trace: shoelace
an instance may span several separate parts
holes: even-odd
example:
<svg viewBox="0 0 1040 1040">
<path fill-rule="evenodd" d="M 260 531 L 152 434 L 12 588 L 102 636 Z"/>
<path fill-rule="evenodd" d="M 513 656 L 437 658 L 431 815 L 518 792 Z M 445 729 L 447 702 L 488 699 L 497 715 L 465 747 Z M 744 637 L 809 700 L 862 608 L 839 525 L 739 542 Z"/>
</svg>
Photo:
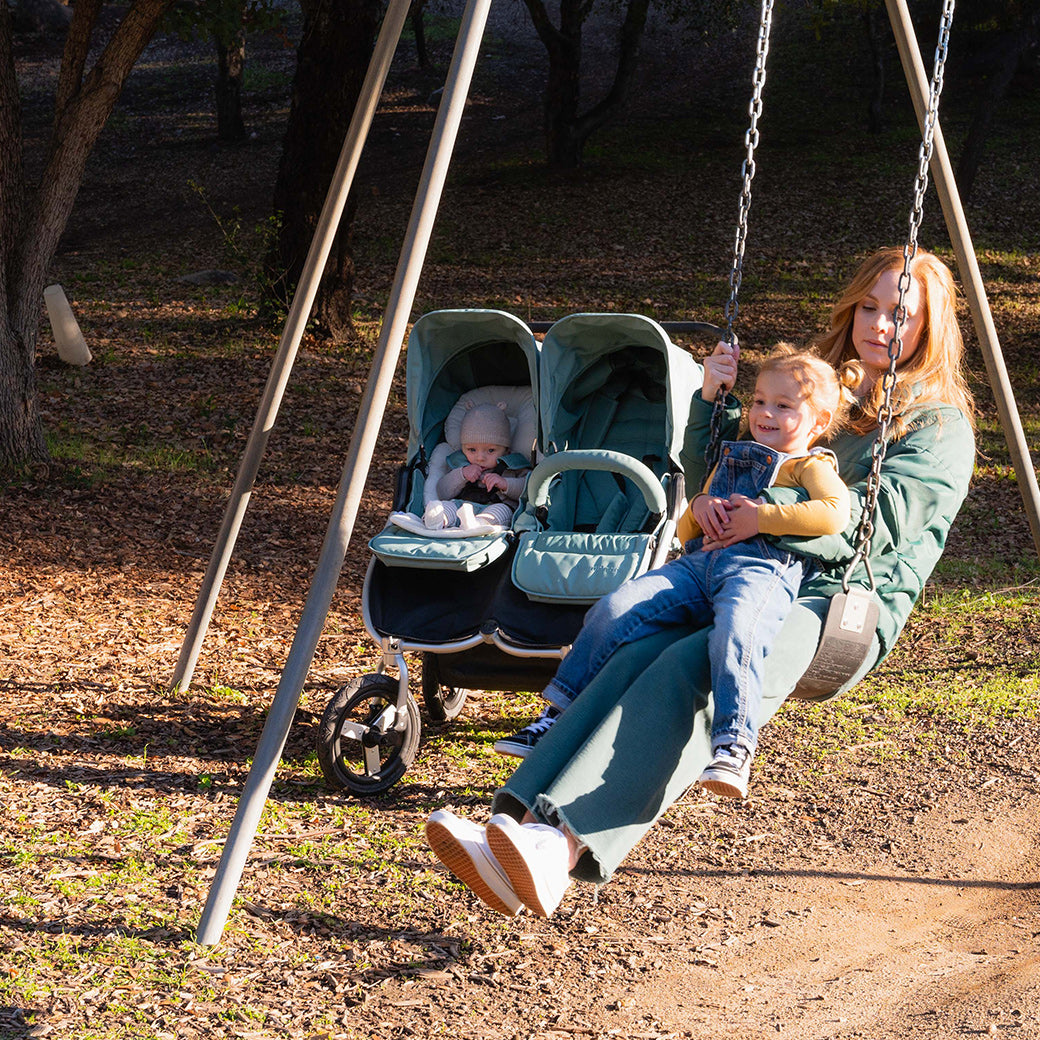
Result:
<svg viewBox="0 0 1040 1040">
<path fill-rule="evenodd" d="M 557 717 L 555 714 L 543 714 L 526 728 L 528 732 L 539 735 L 551 727 Z"/>
</svg>

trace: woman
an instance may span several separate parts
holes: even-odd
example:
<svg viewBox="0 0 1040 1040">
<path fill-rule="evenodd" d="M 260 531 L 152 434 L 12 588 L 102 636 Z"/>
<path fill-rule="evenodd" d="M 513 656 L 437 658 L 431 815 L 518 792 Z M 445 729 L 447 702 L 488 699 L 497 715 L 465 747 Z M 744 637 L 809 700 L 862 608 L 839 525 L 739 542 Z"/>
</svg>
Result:
<svg viewBox="0 0 1040 1040">
<path fill-rule="evenodd" d="M 427 821 L 428 840 L 439 858 L 484 901 L 501 913 L 516 913 L 524 905 L 544 917 L 553 912 L 573 877 L 598 884 L 606 881 L 655 820 L 698 778 L 711 758 L 711 710 L 707 631 L 675 628 L 626 646 L 612 655 L 494 797 L 492 818 L 486 829 L 441 810 Z M 973 404 L 961 371 L 962 341 L 956 318 L 955 286 L 949 269 L 931 253 L 919 251 L 913 259 L 901 335 L 902 344 L 869 558 L 881 606 L 874 643 L 856 681 L 889 652 L 942 551 L 951 524 L 966 495 L 974 461 Z M 778 544 L 820 562 L 820 569 L 806 581 L 767 661 L 759 727 L 773 715 L 793 689 L 814 655 L 830 598 L 840 590 L 846 565 L 853 558 L 865 497 L 904 260 L 901 248 L 876 252 L 863 263 L 833 309 L 829 329 L 816 348 L 841 374 L 859 402 L 847 430 L 830 443 L 852 497 L 851 522 L 841 534 L 810 538 L 780 538 Z M 734 385 L 738 357 L 724 347 L 706 361 L 703 388 L 693 401 L 682 458 L 689 487 L 701 487 L 712 400 L 720 387 Z M 732 439 L 740 413 L 739 401 L 729 396 L 723 437 Z M 790 502 L 795 489 L 772 488 L 762 496 L 772 503 Z"/>
</svg>

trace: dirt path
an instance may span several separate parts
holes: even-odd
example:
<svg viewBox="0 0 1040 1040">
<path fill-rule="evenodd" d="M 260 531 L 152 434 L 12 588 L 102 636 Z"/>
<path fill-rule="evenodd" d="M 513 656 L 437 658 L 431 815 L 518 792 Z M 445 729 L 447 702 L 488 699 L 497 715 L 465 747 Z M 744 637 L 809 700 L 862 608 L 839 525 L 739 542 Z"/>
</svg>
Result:
<svg viewBox="0 0 1040 1040">
<path fill-rule="evenodd" d="M 1004 1033 L 1032 1037 L 1040 1035 L 1040 988 L 1038 831 L 1035 808 L 1025 799 L 1002 815 L 958 816 L 959 805 L 941 804 L 920 821 L 919 849 L 926 865 L 915 877 L 898 870 L 825 869 L 782 873 L 744 888 L 749 898 L 759 897 L 769 909 L 761 928 L 729 949 L 715 969 L 667 972 L 635 996 L 637 1002 L 675 1008 L 666 1021 L 699 1037 L 709 1027 L 722 1035 L 822 1037 L 948 1037 Z M 699 982 L 708 987 L 708 1008 Z"/>
<path fill-rule="evenodd" d="M 1030 798 L 1018 796 L 985 809 L 955 796 L 938 801 L 901 839 L 900 858 L 920 864 L 914 873 L 896 865 L 860 867 L 865 849 L 821 867 L 760 866 L 752 871 L 701 872 L 701 888 L 713 905 L 709 912 L 730 924 L 706 942 L 688 946 L 704 904 L 693 901 L 686 925 L 671 923 L 637 936 L 625 929 L 629 945 L 660 950 L 643 979 L 605 986 L 591 1029 L 643 1037 L 796 1037 L 802 1040 L 863 1037 L 888 1040 L 1004 1035 L 1026 1038 L 1040 1037 L 1040 932 L 1038 852 L 1040 829 Z M 564 1015 L 540 1036 L 569 1035 L 589 1031 Z M 673 898 L 690 891 L 689 880 L 674 877 Z M 603 942 L 608 926 L 602 914 L 590 929 Z"/>
</svg>

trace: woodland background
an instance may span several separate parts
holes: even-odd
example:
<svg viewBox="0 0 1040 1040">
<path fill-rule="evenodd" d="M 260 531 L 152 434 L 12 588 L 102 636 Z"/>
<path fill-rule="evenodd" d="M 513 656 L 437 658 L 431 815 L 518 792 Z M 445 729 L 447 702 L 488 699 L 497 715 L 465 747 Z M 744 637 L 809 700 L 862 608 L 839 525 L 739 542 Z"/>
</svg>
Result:
<svg viewBox="0 0 1040 1040">
<path fill-rule="evenodd" d="M 245 140 L 229 147 L 216 139 L 213 47 L 160 32 L 134 69 L 85 169 L 82 188 L 47 278 L 65 286 L 95 359 L 82 369 L 58 362 L 42 311 L 35 369 L 49 461 L 4 477 L 0 506 L 0 1037 L 435 1037 L 939 1037 L 1039 1033 L 1036 795 L 1040 778 L 1038 562 L 966 311 L 964 325 L 980 415 L 977 476 L 946 553 L 895 654 L 851 695 L 825 707 L 790 706 L 767 731 L 751 800 L 724 806 L 691 791 L 600 893 L 575 890 L 553 921 L 493 919 L 433 862 L 420 833 L 430 809 L 453 804 L 479 817 L 510 766 L 490 746 L 537 710 L 534 695 L 476 694 L 454 723 L 424 722 L 424 744 L 403 782 L 380 799 L 354 800 L 324 787 L 313 752 L 316 722 L 332 691 L 379 660 L 357 614 L 368 536 L 381 526 L 406 438 L 403 381 L 398 380 L 347 562 L 252 856 L 221 945 L 201 949 L 193 935 L 311 577 L 400 248 L 457 21 L 451 7 L 427 11 L 428 69 L 419 65 L 413 36 L 403 41 L 358 179 L 350 339 L 306 337 L 191 690 L 170 693 L 168 682 L 281 329 L 258 299 L 300 24 L 249 38 L 243 92 Z M 754 36 L 746 21 L 691 37 L 660 12 L 649 20 L 631 97 L 621 116 L 591 137 L 577 172 L 548 168 L 541 105 L 546 54 L 520 4 L 496 3 L 412 317 L 432 308 L 495 306 L 536 321 L 578 310 L 640 311 L 656 318 L 720 320 L 732 250 Z M 833 294 L 865 252 L 905 237 L 918 138 L 891 44 L 885 46 L 880 130 L 869 123 L 873 60 L 860 8 L 782 5 L 776 18 L 738 326 L 751 359 L 779 338 L 803 341 L 823 327 Z M 1027 51 L 994 113 L 966 211 L 1028 440 L 1040 442 L 1040 214 L 1036 204 L 1040 125 L 1035 52 Z M 30 171 L 42 169 L 62 37 L 49 32 L 14 35 Z M 978 66 L 980 36 L 955 33 L 942 114 L 955 162 L 992 76 Z M 612 35 L 608 16 L 587 31 L 586 97 L 610 87 Z M 953 262 L 936 200 L 930 191 L 920 241 Z"/>
</svg>

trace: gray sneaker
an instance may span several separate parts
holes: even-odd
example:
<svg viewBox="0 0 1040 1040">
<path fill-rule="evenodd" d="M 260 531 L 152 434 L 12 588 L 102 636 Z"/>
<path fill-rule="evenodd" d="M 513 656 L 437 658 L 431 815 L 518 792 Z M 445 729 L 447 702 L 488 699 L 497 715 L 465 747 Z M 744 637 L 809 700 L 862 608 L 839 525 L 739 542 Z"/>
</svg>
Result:
<svg viewBox="0 0 1040 1040">
<path fill-rule="evenodd" d="M 560 709 L 553 706 L 548 706 L 539 718 L 514 734 L 500 739 L 493 746 L 494 751 L 503 755 L 521 758 L 525 758 L 552 726 L 561 713 Z"/>
<path fill-rule="evenodd" d="M 749 782 L 752 754 L 747 748 L 736 744 L 717 746 L 713 752 L 714 758 L 698 779 L 699 786 L 722 797 L 739 798 L 746 798 Z"/>
</svg>

